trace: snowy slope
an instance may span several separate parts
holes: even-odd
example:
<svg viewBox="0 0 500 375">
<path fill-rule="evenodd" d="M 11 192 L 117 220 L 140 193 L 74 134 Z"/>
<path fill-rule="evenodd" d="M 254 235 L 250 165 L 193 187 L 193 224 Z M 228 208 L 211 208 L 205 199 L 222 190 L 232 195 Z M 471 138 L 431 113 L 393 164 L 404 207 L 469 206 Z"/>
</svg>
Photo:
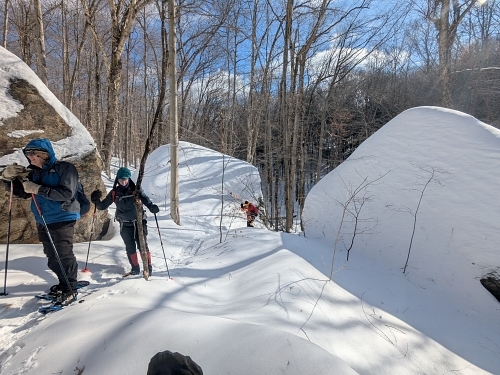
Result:
<svg viewBox="0 0 500 375">
<path fill-rule="evenodd" d="M 307 237 L 321 239 L 334 248 L 336 234 L 340 233 L 334 270 L 343 269 L 334 275 L 334 280 L 346 289 L 403 320 L 457 353 L 493 372 L 499 369 L 500 305 L 480 283 L 479 279 L 500 266 L 499 242 L 500 202 L 497 197 L 500 180 L 498 169 L 500 162 L 500 131 L 465 114 L 440 108 L 422 107 L 405 111 L 387 124 L 358 148 L 349 159 L 317 184 L 308 195 L 304 212 Z M 355 231 L 354 243 L 348 263 L 346 250 L 351 243 Z M 405 275 L 403 271 L 412 239 L 411 250 Z M 362 282 L 353 281 L 358 277 L 363 277 Z"/>
</svg>

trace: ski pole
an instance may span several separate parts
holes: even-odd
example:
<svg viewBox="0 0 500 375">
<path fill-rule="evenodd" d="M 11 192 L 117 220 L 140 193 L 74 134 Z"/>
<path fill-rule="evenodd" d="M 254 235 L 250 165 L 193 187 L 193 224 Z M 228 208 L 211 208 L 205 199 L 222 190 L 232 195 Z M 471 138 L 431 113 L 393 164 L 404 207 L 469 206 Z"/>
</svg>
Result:
<svg viewBox="0 0 500 375">
<path fill-rule="evenodd" d="M 60 258 L 54 243 L 51 235 L 50 234 L 49 229 L 37 201 L 35 194 L 32 194 L 32 198 L 38 212 L 41 218 L 45 228 L 48 237 L 54 252 L 65 281 L 67 286 L 68 286 L 73 296 L 74 301 L 78 300 L 77 299 L 77 294 L 72 288 L 66 273 L 64 269 Z"/>
<path fill-rule="evenodd" d="M 167 271 L 169 279 L 171 278 L 170 275 L 168 266 L 164 249 L 163 245 L 160 231 L 158 222 L 156 213 L 154 213 L 156 223 L 161 245 L 164 256 L 165 263 L 167 268 Z"/>
<path fill-rule="evenodd" d="M 9 294 L 6 291 L 7 272 L 8 268 L 8 259 L 9 251 L 10 239 L 11 225 L 12 211 L 13 189 L 13 181 L 11 181 L 10 194 L 9 202 L 8 223 L 7 241 L 6 250 L 5 272 L 4 281 L 4 288 L 3 293 L 0 293 L 1 296 L 5 296 Z"/>
<path fill-rule="evenodd" d="M 85 266 L 82 270 L 82 272 L 90 272 L 90 271 L 87 267 L 87 266 L 89 255 L 91 244 L 94 228 L 95 218 L 96 220 L 96 206 L 94 201 L 94 208 L 92 220 L 91 229 L 90 235 L 88 248 Z"/>
</svg>

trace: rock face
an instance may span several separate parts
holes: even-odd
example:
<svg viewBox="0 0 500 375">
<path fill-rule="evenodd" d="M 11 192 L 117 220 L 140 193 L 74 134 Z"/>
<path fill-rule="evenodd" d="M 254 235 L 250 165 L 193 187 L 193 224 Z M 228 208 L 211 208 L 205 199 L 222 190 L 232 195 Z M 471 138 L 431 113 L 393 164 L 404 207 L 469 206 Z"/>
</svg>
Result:
<svg viewBox="0 0 500 375">
<path fill-rule="evenodd" d="M 22 104 L 22 109 L 14 116 L 7 118 L 0 118 L 0 164 L 5 165 L 15 162 L 24 165 L 29 164 L 22 153 L 22 148 L 31 140 L 37 138 L 48 138 L 52 143 L 58 160 L 65 160 L 73 163 L 79 172 L 79 178 L 89 199 L 91 192 L 97 188 L 105 192 L 105 188 L 101 178 L 102 162 L 93 140 L 76 118 L 44 87 L 40 86 L 41 82 L 34 82 L 38 79 L 31 70 L 32 75 L 25 79 L 21 76 L 14 76 L 11 70 L 8 79 L 0 75 L 0 86 L 4 86 L 5 92 L 0 91 L 1 102 L 16 101 L 15 105 Z M 30 210 L 31 198 L 26 200 L 14 198 L 12 204 L 10 243 L 38 243 L 36 228 L 33 216 Z M 9 203 L 10 192 L 0 186 L 0 204 L 3 208 L 0 212 L 0 242 L 5 244 L 7 239 Z M 90 237 L 94 205 L 91 205 L 90 211 L 79 220 L 75 227 L 75 242 L 88 241 Z M 109 220 L 107 211 L 98 211 L 94 222 L 93 239 L 97 238 L 109 227 Z M 2 67 L 2 58 L 6 57 L 12 60 L 19 66 L 18 70 L 13 69 L 15 74 L 29 69 L 24 63 L 15 59 L 4 49 L 0 49 L 0 72 Z"/>
<path fill-rule="evenodd" d="M 496 298 L 499 303 L 500 301 L 500 279 L 496 274 L 492 273 L 480 279 L 481 284 Z"/>
</svg>

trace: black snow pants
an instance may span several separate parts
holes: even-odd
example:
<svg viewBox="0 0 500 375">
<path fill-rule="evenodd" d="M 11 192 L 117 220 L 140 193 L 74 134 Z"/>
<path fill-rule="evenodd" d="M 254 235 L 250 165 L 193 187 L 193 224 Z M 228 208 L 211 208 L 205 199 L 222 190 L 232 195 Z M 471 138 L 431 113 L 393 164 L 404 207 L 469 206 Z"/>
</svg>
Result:
<svg viewBox="0 0 500 375">
<path fill-rule="evenodd" d="M 124 242 L 126 249 L 127 256 L 130 264 L 133 270 L 139 271 L 139 261 L 137 251 L 137 249 L 140 249 L 140 244 L 137 225 L 135 221 L 131 222 L 120 222 L 120 234 Z M 151 255 L 147 243 L 147 236 L 148 232 L 147 227 L 147 220 L 143 220 L 143 231 L 146 244 L 146 250 L 148 258 L 148 265 L 151 266 Z"/>
<path fill-rule="evenodd" d="M 52 245 L 48 236 L 44 225 L 37 223 L 38 238 L 43 246 L 43 250 L 48 259 L 48 266 L 56 275 L 62 288 L 63 293 L 76 290 L 77 284 L 77 280 L 78 266 L 76 258 L 73 252 L 73 242 L 75 221 L 67 221 L 65 222 L 52 223 L 47 225 L 49 232 L 62 264 L 63 269 L 67 276 L 70 286 L 67 285 Z"/>
</svg>

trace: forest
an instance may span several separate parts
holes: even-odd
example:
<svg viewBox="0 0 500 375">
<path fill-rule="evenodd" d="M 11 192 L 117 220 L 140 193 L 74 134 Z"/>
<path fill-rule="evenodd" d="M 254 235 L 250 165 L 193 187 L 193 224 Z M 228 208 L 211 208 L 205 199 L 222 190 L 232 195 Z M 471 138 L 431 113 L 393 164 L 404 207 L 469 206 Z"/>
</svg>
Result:
<svg viewBox="0 0 500 375">
<path fill-rule="evenodd" d="M 30 66 L 59 100 L 75 114 L 95 139 L 108 173 L 112 157 L 118 157 L 128 165 L 138 165 L 149 139 L 153 150 L 172 138 L 169 87 L 176 87 L 178 139 L 198 144 L 251 163 L 261 171 L 263 197 L 258 197 L 265 223 L 271 230 L 294 231 L 303 208 L 306 194 L 315 183 L 345 160 L 368 137 L 401 112 L 416 106 L 439 106 L 465 112 L 493 126 L 500 127 L 500 4 L 496 0 L 134 0 L 0 0 L 1 44 Z M 175 64 L 175 75 L 169 74 Z"/>
</svg>

